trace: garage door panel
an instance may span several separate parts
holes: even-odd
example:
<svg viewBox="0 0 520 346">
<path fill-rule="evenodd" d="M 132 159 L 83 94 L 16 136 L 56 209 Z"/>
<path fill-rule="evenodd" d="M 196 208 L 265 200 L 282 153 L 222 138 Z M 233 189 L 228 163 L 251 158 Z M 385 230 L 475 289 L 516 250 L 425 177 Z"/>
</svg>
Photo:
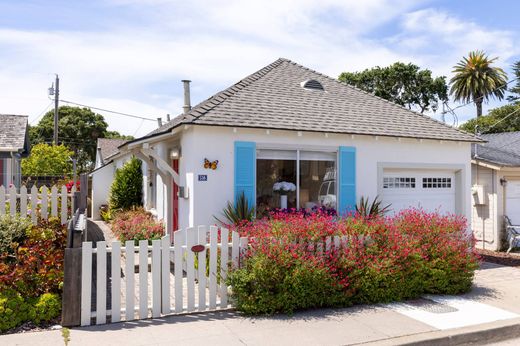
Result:
<svg viewBox="0 0 520 346">
<path fill-rule="evenodd" d="M 512 223 L 516 225 L 520 224 L 520 180 L 508 180 L 506 184 L 506 215 L 511 219 Z"/>
<path fill-rule="evenodd" d="M 428 212 L 455 213 L 455 181 L 453 172 L 425 171 L 398 171 L 394 170 L 390 173 L 385 172 L 383 176 L 383 190 L 382 199 L 384 204 L 391 204 L 390 208 L 392 213 L 397 213 L 403 209 L 416 208 L 420 208 Z"/>
</svg>

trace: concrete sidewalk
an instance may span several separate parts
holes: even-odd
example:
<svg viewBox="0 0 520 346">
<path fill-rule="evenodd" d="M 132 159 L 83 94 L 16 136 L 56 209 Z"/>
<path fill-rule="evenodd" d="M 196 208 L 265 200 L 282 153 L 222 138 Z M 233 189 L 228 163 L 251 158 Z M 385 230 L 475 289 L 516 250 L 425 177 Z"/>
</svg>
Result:
<svg viewBox="0 0 520 346">
<path fill-rule="evenodd" d="M 290 317 L 284 316 L 276 316 L 267 318 L 245 318 L 232 311 L 179 316 L 170 316 L 165 318 L 74 329 L 71 332 L 69 345 L 187 345 L 261 345 L 272 344 L 295 345 L 339 345 L 367 343 L 377 345 L 390 345 L 415 343 L 426 344 L 457 344 L 500 340 L 501 336 L 510 337 L 520 333 L 520 268 L 503 267 L 486 263 L 477 273 L 473 290 L 462 297 L 471 304 L 501 311 L 516 313 L 519 317 L 487 322 L 485 324 L 471 325 L 462 328 L 441 330 L 429 324 L 399 312 L 393 305 L 364 306 L 342 309 L 326 309 L 303 312 Z M 0 336 L 0 345 L 62 345 L 63 339 L 60 330 Z M 447 304 L 439 304 L 435 309 L 451 309 Z M 449 312 L 442 316 L 450 317 Z"/>
</svg>

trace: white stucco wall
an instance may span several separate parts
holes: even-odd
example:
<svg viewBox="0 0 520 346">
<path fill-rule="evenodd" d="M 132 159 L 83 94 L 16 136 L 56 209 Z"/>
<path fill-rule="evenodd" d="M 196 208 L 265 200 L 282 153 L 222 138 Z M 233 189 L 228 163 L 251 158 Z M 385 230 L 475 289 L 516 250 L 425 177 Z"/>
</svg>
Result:
<svg viewBox="0 0 520 346">
<path fill-rule="evenodd" d="M 114 163 L 110 163 L 92 173 L 92 209 L 91 214 L 93 219 L 96 220 L 100 219 L 99 207 L 104 204 L 108 204 L 108 199 L 110 187 L 112 183 L 114 176 L 115 168 Z"/>
<path fill-rule="evenodd" d="M 110 192 L 110 188 L 114 179 L 116 169 L 122 168 L 123 166 L 131 157 L 130 155 L 125 155 L 116 158 L 110 163 L 98 169 L 91 173 L 92 179 L 92 202 L 91 207 L 92 217 L 95 221 L 101 219 L 99 212 L 99 207 L 104 204 L 108 204 Z M 146 203 L 147 199 L 147 194 L 149 193 L 148 186 L 148 169 L 146 163 L 142 162 L 143 182 L 143 203 Z"/>
<path fill-rule="evenodd" d="M 493 169 L 472 164 L 472 186 L 483 186 L 485 198 L 482 204 L 476 204 L 472 196 L 471 200 L 472 204 L 472 229 L 477 241 L 476 246 L 482 248 L 493 250 L 498 250 L 499 244 L 499 219 L 503 212 L 498 210 L 498 196 L 497 191 L 499 187 L 497 171 Z"/>
<path fill-rule="evenodd" d="M 190 187 L 190 199 L 180 199 L 179 203 L 180 227 L 215 224 L 214 215 L 220 215 L 227 201 L 232 200 L 234 193 L 234 141 L 252 141 L 257 143 L 257 148 L 302 149 L 328 149 L 343 146 L 353 146 L 357 148 L 356 173 L 357 177 L 356 190 L 357 197 L 366 196 L 373 198 L 377 195 L 380 184 L 378 177 L 378 167 L 387 164 L 400 164 L 408 168 L 423 168 L 433 169 L 437 167 L 444 169 L 455 167 L 459 171 L 457 184 L 460 189 L 458 196 L 460 213 L 470 220 L 471 214 L 471 196 L 470 191 L 471 183 L 470 144 L 459 142 L 391 138 L 387 137 L 358 136 L 286 131 L 219 127 L 193 126 L 183 131 L 181 140 L 182 154 L 180 167 L 181 183 Z M 204 157 L 210 160 L 219 160 L 218 170 L 203 169 Z M 208 175 L 207 181 L 200 183 L 197 179 L 200 174 Z"/>
</svg>

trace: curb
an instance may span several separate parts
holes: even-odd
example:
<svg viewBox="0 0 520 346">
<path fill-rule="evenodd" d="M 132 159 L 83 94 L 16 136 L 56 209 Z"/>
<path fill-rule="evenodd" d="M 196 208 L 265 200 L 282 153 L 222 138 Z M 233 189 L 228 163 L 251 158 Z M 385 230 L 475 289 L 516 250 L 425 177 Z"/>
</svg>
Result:
<svg viewBox="0 0 520 346">
<path fill-rule="evenodd" d="M 502 320 L 478 325 L 447 330 L 429 332 L 403 336 L 366 343 L 362 345 L 385 346 L 395 345 L 418 346 L 429 346 L 444 345 L 448 346 L 455 345 L 484 345 L 493 342 L 497 342 L 520 337 L 520 318 Z"/>
</svg>

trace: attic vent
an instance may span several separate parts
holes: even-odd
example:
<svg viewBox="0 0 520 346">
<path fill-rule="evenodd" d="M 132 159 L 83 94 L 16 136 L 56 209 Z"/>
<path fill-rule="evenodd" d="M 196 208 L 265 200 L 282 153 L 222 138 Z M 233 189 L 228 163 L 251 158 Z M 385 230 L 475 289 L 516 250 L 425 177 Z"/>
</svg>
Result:
<svg viewBox="0 0 520 346">
<path fill-rule="evenodd" d="M 323 91 L 324 90 L 323 86 L 319 81 L 310 79 L 312 80 L 307 80 L 301 83 L 301 86 L 306 89 L 313 90 L 319 90 Z"/>
</svg>

